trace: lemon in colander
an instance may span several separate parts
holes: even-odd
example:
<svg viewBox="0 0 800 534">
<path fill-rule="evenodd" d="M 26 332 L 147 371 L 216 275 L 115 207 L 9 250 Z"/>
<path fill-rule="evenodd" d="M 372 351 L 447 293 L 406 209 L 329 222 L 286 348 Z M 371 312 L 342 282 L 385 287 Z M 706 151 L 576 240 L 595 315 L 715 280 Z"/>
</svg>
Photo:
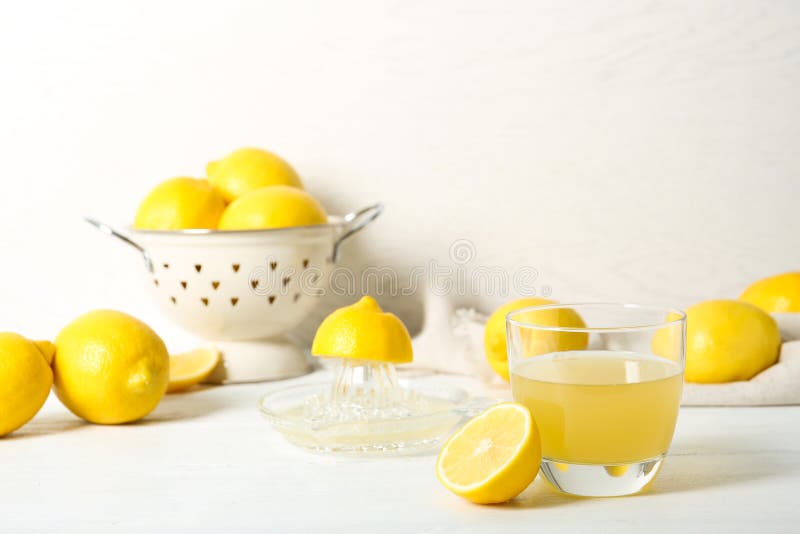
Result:
<svg viewBox="0 0 800 534">
<path fill-rule="evenodd" d="M 265 187 L 256 190 L 239 197 L 228 206 L 221 217 L 218 228 L 222 230 L 237 230 L 279 228 L 323 224 L 327 222 L 327 215 L 321 204 L 308 193 L 303 190 L 288 186 L 283 185 Z"/>
<path fill-rule="evenodd" d="M 138 229 L 153 230 L 214 229 L 226 206 L 222 195 L 211 186 L 207 180 L 184 177 L 177 177 L 163 182 L 150 191 L 140 205 L 135 218 L 134 227 Z"/>
<path fill-rule="evenodd" d="M 296 171 L 284 160 L 278 156 L 265 150 L 254 148 L 242 148 L 231 153 L 220 160 L 211 162 L 206 167 L 207 175 L 210 183 L 220 191 L 227 201 L 232 201 L 251 191 L 267 186 L 280 185 L 286 185 L 302 189 L 303 185 Z"/>
</svg>

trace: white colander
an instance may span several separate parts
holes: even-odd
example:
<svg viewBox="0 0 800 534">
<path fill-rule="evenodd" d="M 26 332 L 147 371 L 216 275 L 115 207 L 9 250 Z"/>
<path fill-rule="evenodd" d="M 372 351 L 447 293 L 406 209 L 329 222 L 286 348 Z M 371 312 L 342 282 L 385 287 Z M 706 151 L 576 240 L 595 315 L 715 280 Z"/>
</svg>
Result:
<svg viewBox="0 0 800 534">
<path fill-rule="evenodd" d="M 145 261 L 147 287 L 162 311 L 181 327 L 217 346 L 223 352 L 223 362 L 211 377 L 214 382 L 239 382 L 278 379 L 300 375 L 308 371 L 307 362 L 301 351 L 282 336 L 306 318 L 328 287 L 329 273 L 338 259 L 341 244 L 380 215 L 383 205 L 377 204 L 341 217 L 329 216 L 329 224 L 277 229 L 233 231 L 198 230 L 168 231 L 116 230 L 91 218 L 86 220 L 105 233 L 118 238 L 139 250 Z"/>
</svg>

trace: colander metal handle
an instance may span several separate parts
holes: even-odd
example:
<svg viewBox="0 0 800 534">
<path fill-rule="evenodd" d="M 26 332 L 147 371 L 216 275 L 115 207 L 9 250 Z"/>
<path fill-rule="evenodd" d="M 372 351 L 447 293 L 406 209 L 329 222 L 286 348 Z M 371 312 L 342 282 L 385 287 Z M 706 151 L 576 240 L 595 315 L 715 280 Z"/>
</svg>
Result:
<svg viewBox="0 0 800 534">
<path fill-rule="evenodd" d="M 340 247 L 344 242 L 373 221 L 381 214 L 384 208 L 383 204 L 377 203 L 353 212 L 349 213 L 344 216 L 345 226 L 346 230 L 336 241 L 333 248 L 332 259 L 335 264 L 338 260 Z"/>
<path fill-rule="evenodd" d="M 121 232 L 104 223 L 90 217 L 84 217 L 85 221 L 87 222 L 102 232 L 113 237 L 115 237 L 138 250 L 142 254 L 146 267 L 151 274 L 154 270 L 152 262 L 149 254 L 146 249 Z"/>
</svg>

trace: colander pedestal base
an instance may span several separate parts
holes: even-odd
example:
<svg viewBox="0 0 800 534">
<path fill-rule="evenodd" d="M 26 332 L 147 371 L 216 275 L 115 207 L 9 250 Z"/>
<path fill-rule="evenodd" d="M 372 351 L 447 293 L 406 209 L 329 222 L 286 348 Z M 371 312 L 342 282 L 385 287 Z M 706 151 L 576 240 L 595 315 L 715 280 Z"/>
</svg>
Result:
<svg viewBox="0 0 800 534">
<path fill-rule="evenodd" d="M 278 337 L 261 340 L 212 342 L 222 352 L 222 362 L 205 382 L 219 384 L 254 382 L 284 379 L 298 376 L 308 373 L 311 369 L 302 351 L 285 338 Z"/>
</svg>

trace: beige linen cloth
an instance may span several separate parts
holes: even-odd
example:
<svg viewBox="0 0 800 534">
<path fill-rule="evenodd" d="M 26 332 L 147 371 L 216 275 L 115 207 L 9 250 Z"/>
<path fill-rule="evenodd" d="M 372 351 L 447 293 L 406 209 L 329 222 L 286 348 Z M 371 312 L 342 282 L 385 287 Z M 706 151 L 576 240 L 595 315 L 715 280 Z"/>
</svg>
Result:
<svg viewBox="0 0 800 534">
<path fill-rule="evenodd" d="M 429 294 L 425 303 L 425 319 L 422 331 L 414 338 L 415 366 L 441 372 L 469 375 L 492 385 L 506 384 L 491 369 L 486 361 L 483 345 L 483 335 L 486 316 L 470 309 L 455 309 L 446 298 Z M 795 405 L 800 404 L 800 313 L 794 314 L 775 314 L 784 341 L 782 347 L 779 362 L 748 381 L 719 384 L 685 384 L 681 405 L 690 406 L 744 406 Z"/>
</svg>

